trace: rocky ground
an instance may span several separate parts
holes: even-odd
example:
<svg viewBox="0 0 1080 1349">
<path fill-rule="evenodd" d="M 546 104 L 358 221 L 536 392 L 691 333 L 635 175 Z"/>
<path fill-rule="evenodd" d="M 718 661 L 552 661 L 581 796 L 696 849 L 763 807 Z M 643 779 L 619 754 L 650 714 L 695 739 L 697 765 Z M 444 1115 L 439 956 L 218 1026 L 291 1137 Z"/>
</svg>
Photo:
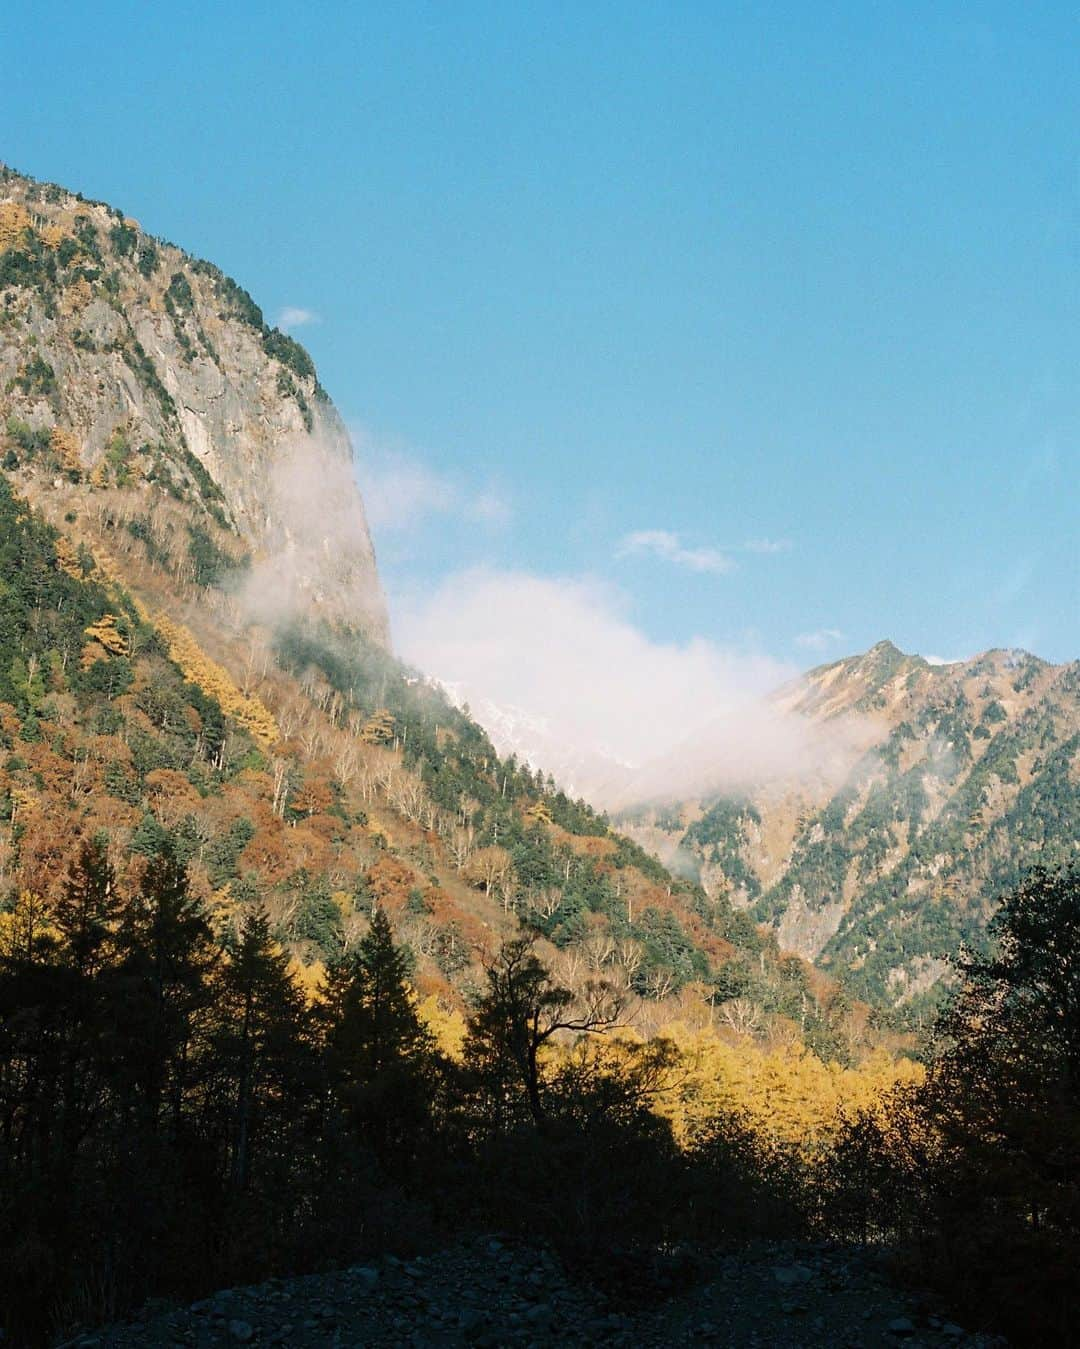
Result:
<svg viewBox="0 0 1080 1349">
<path fill-rule="evenodd" d="M 1001 1349 L 1005 1341 L 969 1332 L 933 1311 L 928 1301 L 889 1282 L 880 1257 L 837 1247 L 768 1244 L 641 1274 L 637 1297 L 605 1294 L 572 1278 L 550 1251 L 491 1236 L 403 1262 L 391 1256 L 339 1271 L 226 1290 L 189 1306 L 149 1305 L 136 1320 L 67 1340 L 65 1349 L 173 1349 L 180 1346 L 288 1346 L 299 1349 L 357 1346 L 489 1346 L 608 1345 L 634 1347 L 698 1344 L 758 1349 L 793 1349 L 797 1347 L 960 1346 Z"/>
</svg>

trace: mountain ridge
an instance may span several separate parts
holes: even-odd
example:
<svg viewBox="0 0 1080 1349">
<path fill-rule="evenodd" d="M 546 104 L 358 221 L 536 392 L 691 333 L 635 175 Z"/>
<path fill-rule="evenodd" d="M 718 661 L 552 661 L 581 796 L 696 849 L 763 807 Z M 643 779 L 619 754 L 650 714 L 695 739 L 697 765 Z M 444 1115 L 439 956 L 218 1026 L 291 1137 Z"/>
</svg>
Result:
<svg viewBox="0 0 1080 1349">
<path fill-rule="evenodd" d="M 709 893 L 721 894 L 776 931 L 779 943 L 834 972 L 872 1001 L 920 1005 L 947 972 L 949 959 L 964 942 L 979 946 L 997 901 L 1031 865 L 1065 863 L 1075 856 L 1080 825 L 1080 661 L 1053 665 L 1016 648 L 996 648 L 965 660 L 940 666 L 881 641 L 868 651 L 815 667 L 777 691 L 773 699 L 785 714 L 817 726 L 844 728 L 846 761 L 839 781 L 790 780 L 619 816 L 619 824 L 645 844 L 681 853 Z"/>
</svg>

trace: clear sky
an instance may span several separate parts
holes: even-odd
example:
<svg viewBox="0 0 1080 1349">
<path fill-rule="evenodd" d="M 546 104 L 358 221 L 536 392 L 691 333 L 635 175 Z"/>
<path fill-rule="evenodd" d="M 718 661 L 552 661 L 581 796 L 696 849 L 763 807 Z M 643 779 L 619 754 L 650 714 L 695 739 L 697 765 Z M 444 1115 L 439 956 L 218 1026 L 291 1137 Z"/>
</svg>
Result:
<svg viewBox="0 0 1080 1349">
<path fill-rule="evenodd" d="M 652 644 L 703 642 L 805 666 L 889 636 L 904 648 L 947 658 L 1018 643 L 1056 661 L 1080 656 L 1080 24 L 1075 4 L 620 4 L 92 3 L 8 0 L 0 9 L 0 159 L 124 208 L 147 228 L 221 264 L 311 349 L 329 392 L 358 434 L 390 596 L 405 611 L 467 568 L 582 588 Z"/>
</svg>

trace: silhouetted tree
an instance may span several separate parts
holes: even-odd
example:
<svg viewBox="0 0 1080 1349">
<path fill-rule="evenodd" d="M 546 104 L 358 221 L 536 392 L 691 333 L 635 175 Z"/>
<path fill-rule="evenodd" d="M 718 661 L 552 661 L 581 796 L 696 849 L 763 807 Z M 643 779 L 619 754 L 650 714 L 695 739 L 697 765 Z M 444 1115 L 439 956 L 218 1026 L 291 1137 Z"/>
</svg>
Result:
<svg viewBox="0 0 1080 1349">
<path fill-rule="evenodd" d="M 106 957 L 107 947 L 113 938 L 121 909 L 121 900 L 117 891 L 115 875 L 108 858 L 106 841 L 99 836 L 84 843 L 59 900 L 53 908 L 53 922 L 64 941 L 63 959 L 78 973 L 92 978 L 100 969 Z"/>
<path fill-rule="evenodd" d="M 542 1047 L 560 1032 L 600 1033 L 617 1026 L 622 1004 L 619 994 L 608 984 L 597 980 L 587 984 L 582 998 L 576 1001 L 570 990 L 555 984 L 534 951 L 531 938 L 519 938 L 506 942 L 486 972 L 488 989 L 470 1022 L 465 1056 L 474 1069 L 493 1081 L 504 1083 L 515 1079 L 523 1090 L 535 1124 L 543 1124 L 548 1116 L 543 1096 L 540 1056 Z"/>
<path fill-rule="evenodd" d="M 215 944 L 200 902 L 190 894 L 185 870 L 168 844 L 148 862 L 137 896 L 127 905 L 118 939 L 121 946 L 122 1004 L 118 1011 L 126 1054 L 127 1086 L 132 1091 L 139 1127 L 150 1135 L 156 1134 L 165 1112 L 177 1129 L 190 1076 L 198 1064 L 194 1041 L 204 1028 L 197 1018 L 210 1001 L 208 975 L 215 958 Z"/>
<path fill-rule="evenodd" d="M 1056 873 L 1037 870 L 1003 904 L 990 929 L 997 950 L 990 956 L 965 962 L 963 986 L 942 1025 L 943 1050 L 930 1075 L 924 1095 L 925 1108 L 939 1143 L 930 1182 L 937 1256 L 974 1305 L 995 1305 L 1007 1331 L 1028 1334 L 1036 1323 L 1048 1340 L 1063 1335 L 1072 1324 L 1075 1311 L 1075 1272 L 1080 1256 L 1080 868 Z"/>
<path fill-rule="evenodd" d="M 289 972 L 287 956 L 272 942 L 267 914 L 258 907 L 245 915 L 236 951 L 217 971 L 212 1017 L 214 1027 L 209 1046 L 212 1071 L 223 1089 L 221 1107 L 226 1120 L 228 1180 L 234 1191 L 249 1187 L 254 1157 L 264 1163 L 287 1156 L 314 1087 L 308 1012 L 303 996 Z"/>
<path fill-rule="evenodd" d="M 406 953 L 396 945 L 386 913 L 378 908 L 372 918 L 370 930 L 354 949 L 329 968 L 322 993 L 320 1016 L 323 1024 L 327 1074 L 333 1093 L 343 1105 L 355 1129 L 384 1157 L 409 1151 L 426 1119 L 431 1092 L 429 1081 L 436 1061 L 435 1040 L 419 1018 L 407 981 L 409 965 Z"/>
</svg>

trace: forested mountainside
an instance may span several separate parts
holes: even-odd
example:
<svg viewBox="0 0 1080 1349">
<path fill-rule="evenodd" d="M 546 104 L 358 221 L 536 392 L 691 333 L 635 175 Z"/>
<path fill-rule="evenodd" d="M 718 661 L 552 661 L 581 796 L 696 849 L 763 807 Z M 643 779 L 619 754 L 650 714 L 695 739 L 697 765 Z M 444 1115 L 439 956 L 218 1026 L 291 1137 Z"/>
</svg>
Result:
<svg viewBox="0 0 1080 1349">
<path fill-rule="evenodd" d="M 866 1045 L 866 1015 L 800 960 L 787 958 L 726 900 L 672 875 L 593 812 L 511 758 L 501 762 L 483 731 L 424 679 L 393 660 L 363 505 L 352 482 L 336 522 L 305 494 L 302 480 L 346 459 L 348 443 L 326 433 L 341 428 L 303 348 L 265 324 L 252 298 L 215 268 L 147 235 L 123 213 L 5 170 L 0 181 L 0 455 L 11 486 L 4 488 L 6 634 L 0 654 L 9 754 L 0 777 L 9 806 L 1 881 L 9 905 L 22 888 L 54 896 L 82 839 L 105 829 L 117 867 L 136 868 L 166 842 L 187 868 L 193 888 L 222 934 L 238 932 L 246 910 L 258 904 L 312 988 L 325 961 L 357 941 L 376 906 L 385 907 L 413 954 L 418 991 L 456 1015 L 482 981 L 483 960 L 507 933 L 535 932 L 572 988 L 601 972 L 639 998 L 644 1029 L 670 1019 L 680 995 L 711 1016 L 741 999 L 759 1033 L 773 1025 L 846 1062 Z M 313 529 L 333 528 L 330 572 L 323 566 Z"/>
<path fill-rule="evenodd" d="M 337 1138 L 372 1087 L 417 1125 L 406 1150 L 413 1171 L 426 1120 L 441 1118 L 439 1158 L 560 1110 L 579 1111 L 598 1074 L 632 1112 L 646 1110 L 658 1147 L 731 1103 L 795 1143 L 832 1136 L 843 1112 L 918 1074 L 862 1007 L 721 898 L 677 877 L 548 778 L 496 753 L 484 732 L 434 685 L 393 658 L 375 563 L 340 426 L 303 350 L 265 323 L 247 294 L 217 271 L 146 235 L 123 214 L 5 171 L 0 184 L 0 1137 L 0 1182 L 12 1200 L 0 1225 L 7 1324 L 27 1336 L 77 1321 L 80 1297 L 104 1312 L 161 1286 L 192 1287 L 225 1264 L 264 1273 L 293 1259 L 316 1193 L 325 1259 L 359 1239 L 334 1206 L 357 1198 L 345 1179 L 330 1198 L 314 1171 L 342 1164 Z M 326 1105 L 338 1038 L 362 1033 L 367 982 L 376 966 L 390 991 L 397 1046 L 429 1085 L 394 1095 L 400 1077 L 340 1085 L 339 1114 Z M 490 1060 L 498 980 L 528 983 L 551 1024 L 517 1089 L 520 1062 L 504 1046 L 478 1078 L 447 1079 Z M 621 1037 L 603 1062 L 574 1048 L 596 1018 Z M 131 1205 L 114 1205 L 117 1177 L 136 1155 L 145 1184 Z M 439 1112 L 457 1096 L 478 1105 L 454 1124 Z M 368 1137 L 360 1152 L 389 1168 L 394 1159 Z M 158 1229 L 182 1201 L 192 1224 Z M 328 475 L 334 510 L 307 490 Z"/>
<path fill-rule="evenodd" d="M 224 943 L 236 939 L 248 910 L 264 907 L 277 937 L 313 988 L 327 962 L 356 943 L 377 907 L 388 913 L 413 954 L 415 986 L 444 1013 L 460 1012 L 482 980 L 482 965 L 501 939 L 524 928 L 543 937 L 560 972 L 575 987 L 597 973 L 611 977 L 641 1002 L 644 1028 L 673 1016 L 673 1002 L 685 989 L 700 1007 L 751 997 L 760 1017 L 794 1022 L 821 1053 L 849 1060 L 866 1020 L 799 959 L 787 959 L 744 916 L 665 870 L 586 807 L 514 761 L 500 762 L 483 732 L 430 685 L 359 634 L 294 624 L 270 632 L 216 623 L 231 601 L 210 587 L 180 608 L 172 573 L 146 558 L 142 542 L 125 530 L 95 559 L 70 508 L 83 485 L 42 489 L 74 517 L 67 536 L 48 527 L 0 477 L 0 709 L 5 747 L 0 769 L 0 883 L 9 909 L 26 893 L 55 900 L 82 841 L 106 833 L 116 868 L 133 876 L 166 845 L 177 857 Z"/>
<path fill-rule="evenodd" d="M 775 697 L 783 710 L 835 729 L 849 761 L 839 781 L 774 783 L 744 794 L 636 813 L 622 821 L 633 835 L 670 855 L 677 847 L 709 892 L 773 927 L 783 948 L 800 952 L 874 1004 L 920 1009 L 961 946 L 983 947 L 988 919 L 1032 865 L 1058 866 L 1074 859 L 1080 846 L 1080 661 L 1055 667 L 1023 651 L 997 649 L 963 662 L 937 666 L 883 641 L 865 654 L 815 668 Z"/>
</svg>

